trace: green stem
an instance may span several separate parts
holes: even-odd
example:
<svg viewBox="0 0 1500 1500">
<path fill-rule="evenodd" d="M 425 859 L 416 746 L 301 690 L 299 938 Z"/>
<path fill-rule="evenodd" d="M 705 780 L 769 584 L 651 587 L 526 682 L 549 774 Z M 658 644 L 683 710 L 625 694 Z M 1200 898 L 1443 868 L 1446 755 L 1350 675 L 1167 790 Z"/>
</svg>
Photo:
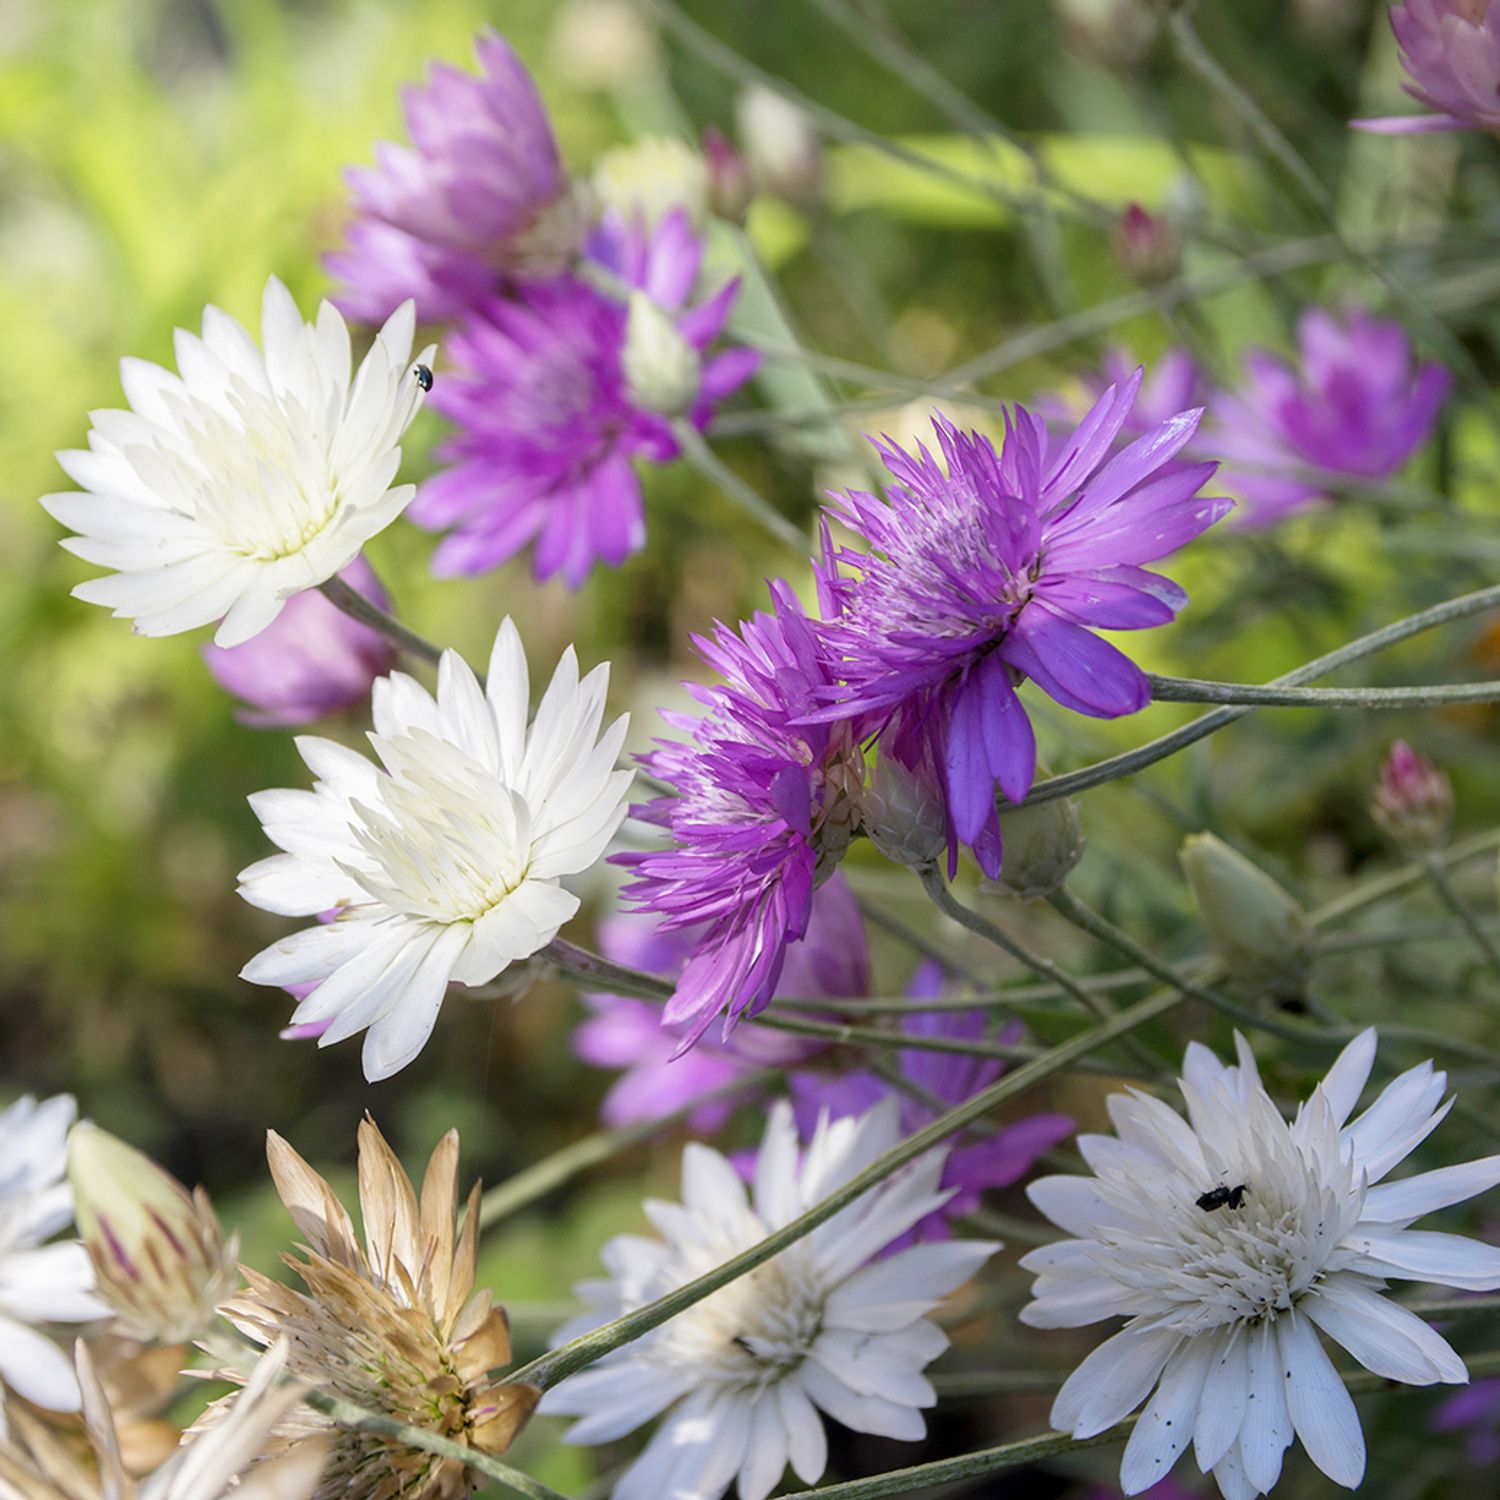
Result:
<svg viewBox="0 0 1500 1500">
<path fill-rule="evenodd" d="M 1251 705 L 1223 706 L 1184 726 L 1132 750 L 1094 764 L 1038 783 L 1021 805 L 1032 805 L 1120 779 L 1168 757 L 1252 712 Z M 1267 686 L 1298 686 L 1400 643 L 1430 629 L 1500 606 L 1500 584 L 1443 602 L 1373 631 L 1280 677 Z"/>
<path fill-rule="evenodd" d="M 1111 1020 L 1074 1037 L 1020 1067 L 913 1134 L 797 1218 L 749 1248 L 670 1293 L 552 1351 L 513 1373 L 509 1379 L 548 1387 L 645 1334 L 786 1249 L 907 1164 L 999 1106 L 1181 1003 L 1181 995 L 1162 991 L 1113 1016 Z"/>
<path fill-rule="evenodd" d="M 1500 681 L 1484 681 L 1479 683 L 1381 688 L 1307 688 L 1225 683 L 1148 674 L 1154 701 L 1270 706 L 1328 708 L 1392 709 L 1500 701 Z"/>
<path fill-rule="evenodd" d="M 1023 984 L 997 989 L 986 988 L 979 994 L 960 994 L 934 999 L 915 999 L 896 997 L 879 997 L 852 999 L 841 997 L 831 1003 L 827 998 L 775 997 L 777 1010 L 826 1013 L 832 1003 L 841 1015 L 914 1014 L 982 1009 L 1011 1009 L 1018 1005 L 1062 999 L 1068 994 L 1061 986 L 1050 984 Z M 1105 993 L 1139 987 L 1151 977 L 1140 970 L 1134 969 L 1107 974 L 1076 977 L 1074 982 L 1084 988 Z"/>
<path fill-rule="evenodd" d="M 671 1128 L 705 1106 L 768 1087 L 781 1076 L 770 1069 L 748 1073 L 719 1088 L 696 1096 L 684 1105 L 662 1115 L 621 1128 L 594 1132 L 520 1171 L 484 1194 L 480 1204 L 480 1228 L 486 1228 L 514 1213 L 583 1172 Z"/>
<path fill-rule="evenodd" d="M 566 1496 L 493 1456 L 420 1427 L 404 1424 L 364 1409 L 340 1398 L 314 1391 L 304 1397 L 305 1403 L 329 1417 L 336 1425 L 352 1430 L 376 1434 L 462 1464 L 527 1500 L 569 1500 Z"/>
<path fill-rule="evenodd" d="M 335 575 L 318 586 L 324 597 L 352 619 L 384 636 L 400 650 L 435 665 L 441 661 L 442 650 L 402 624 L 389 614 L 379 608 L 354 589 L 343 579 Z"/>
<path fill-rule="evenodd" d="M 701 475 L 717 486 L 772 535 L 795 552 L 805 554 L 809 549 L 808 538 L 717 456 L 695 427 L 685 421 L 674 424 L 674 432 L 686 458 Z"/>
<path fill-rule="evenodd" d="M 584 981 L 592 987 L 611 994 L 656 1001 L 670 1000 L 676 988 L 673 980 L 620 964 L 566 940 L 555 939 L 537 955 L 572 978 Z"/>
<path fill-rule="evenodd" d="M 1483 927 L 1456 888 L 1443 861 L 1437 853 L 1431 853 L 1424 861 L 1429 878 L 1442 901 L 1459 921 L 1496 975 L 1500 977 L 1500 946 L 1492 935 Z"/>
<path fill-rule="evenodd" d="M 992 989 L 990 980 L 959 958 L 951 955 L 924 931 L 874 903 L 866 896 L 856 893 L 856 902 L 863 916 L 870 922 L 924 956 L 936 962 L 953 975 L 980 991 Z"/>
<path fill-rule="evenodd" d="M 1310 920 L 1318 927 L 1331 926 L 1420 884 L 1430 877 L 1426 861 L 1420 859 L 1398 869 L 1369 879 L 1309 913 Z M 1436 856 L 1448 871 L 1500 849 L 1500 827 L 1458 840 Z"/>
</svg>

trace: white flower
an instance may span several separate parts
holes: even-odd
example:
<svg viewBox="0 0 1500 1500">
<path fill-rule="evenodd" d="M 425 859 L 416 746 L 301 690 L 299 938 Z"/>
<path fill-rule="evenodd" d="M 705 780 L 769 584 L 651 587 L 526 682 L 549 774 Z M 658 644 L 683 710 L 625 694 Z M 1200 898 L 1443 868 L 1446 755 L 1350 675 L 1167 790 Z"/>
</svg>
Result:
<svg viewBox="0 0 1500 1500">
<path fill-rule="evenodd" d="M 1038 1328 L 1077 1327 L 1120 1315 L 1131 1321 L 1088 1356 L 1062 1387 L 1052 1410 L 1053 1426 L 1080 1438 L 1104 1431 L 1151 1397 L 1126 1446 L 1120 1479 L 1126 1494 L 1137 1494 L 1164 1477 L 1189 1444 L 1228 1500 L 1248 1500 L 1273 1488 L 1295 1434 L 1323 1473 L 1348 1488 L 1360 1483 L 1366 1456 L 1354 1403 L 1318 1338 L 1320 1329 L 1378 1376 L 1415 1385 L 1466 1382 L 1466 1367 L 1449 1345 L 1416 1315 L 1379 1295 L 1388 1279 L 1430 1281 L 1474 1292 L 1500 1287 L 1500 1250 L 1459 1236 L 1409 1229 L 1423 1215 L 1467 1199 L 1500 1183 L 1500 1156 L 1381 1182 L 1446 1116 L 1445 1075 L 1426 1062 L 1394 1079 L 1362 1115 L 1345 1125 L 1372 1070 L 1377 1034 L 1369 1029 L 1348 1045 L 1290 1125 L 1267 1096 L 1244 1038 L 1237 1036 L 1238 1066 L 1225 1067 L 1199 1043 L 1188 1047 L 1181 1084 L 1189 1119 L 1144 1093 L 1116 1094 L 1108 1102 L 1117 1136 L 1083 1135 L 1077 1144 L 1095 1175 L 1041 1178 L 1027 1189 L 1037 1208 L 1076 1237 L 1032 1252 L 1020 1264 L 1040 1273 L 1022 1320 Z"/>
<path fill-rule="evenodd" d="M 717 1500 L 737 1477 L 742 1500 L 765 1500 L 789 1463 L 801 1481 L 815 1484 L 826 1466 L 826 1440 L 819 1409 L 853 1430 L 913 1441 L 926 1432 L 920 1409 L 935 1404 L 933 1388 L 920 1372 L 948 1346 L 946 1336 L 924 1316 L 997 1250 L 996 1244 L 957 1240 L 921 1245 L 875 1261 L 873 1257 L 952 1196 L 939 1185 L 947 1152 L 938 1149 L 883 1183 L 774 1258 L 546 1393 L 540 1413 L 580 1416 L 565 1441 L 589 1444 L 613 1441 L 667 1410 L 665 1422 L 614 1488 L 614 1500 Z M 717 1151 L 691 1143 L 683 1153 L 682 1206 L 649 1201 L 644 1208 L 665 1241 L 622 1235 L 606 1245 L 602 1259 L 613 1280 L 578 1287 L 591 1312 L 558 1334 L 564 1340 L 662 1296 L 758 1242 L 857 1175 L 900 1139 L 898 1103 L 889 1099 L 862 1116 L 821 1122 L 801 1163 L 791 1109 L 784 1101 L 773 1107 L 757 1161 L 751 1201 L 736 1169 Z"/>
<path fill-rule="evenodd" d="M 76 1367 L 87 1429 L 98 1462 L 98 1476 L 83 1477 L 74 1455 L 40 1424 L 27 1421 L 10 1443 L 0 1443 L 0 1495 L 27 1500 L 77 1500 L 96 1493 L 102 1500 L 310 1500 L 326 1455 L 326 1446 L 315 1439 L 274 1460 L 259 1462 L 271 1429 L 301 1398 L 303 1388 L 282 1382 L 287 1346 L 280 1344 L 262 1356 L 245 1388 L 233 1400 L 224 1402 L 220 1419 L 200 1435 L 192 1434 L 173 1456 L 137 1484 L 126 1470 L 111 1408 L 83 1341 L 76 1344 Z"/>
<path fill-rule="evenodd" d="M 673 417 L 687 412 L 698 397 L 702 386 L 702 362 L 697 350 L 679 331 L 676 321 L 643 290 L 632 289 L 629 300 L 626 338 L 621 361 L 630 400 L 642 410 Z"/>
<path fill-rule="evenodd" d="M 322 303 L 315 324 L 304 324 L 287 289 L 273 276 L 263 295 L 263 352 L 239 323 L 212 305 L 204 309 L 202 339 L 176 331 L 177 374 L 140 359 L 123 359 L 120 378 L 131 410 L 94 411 L 88 449 L 62 452 L 58 462 L 81 490 L 45 496 L 41 504 L 76 535 L 62 546 L 114 573 L 79 584 L 73 594 L 134 620 L 137 632 L 164 636 L 221 620 L 214 641 L 223 648 L 239 644 L 270 625 L 287 599 L 330 578 L 353 561 L 367 540 L 385 528 L 413 498 L 414 486 L 391 487 L 401 460 L 400 441 L 421 403 L 422 387 L 409 363 L 414 324 L 412 303 L 404 304 L 387 322 L 351 381 L 351 343 L 345 321 L 331 303 Z M 431 363 L 431 347 L 418 360 Z"/>
<path fill-rule="evenodd" d="M 318 984 L 292 1017 L 295 1025 L 330 1022 L 319 1043 L 328 1045 L 368 1028 L 362 1060 L 369 1080 L 386 1078 L 410 1062 L 427 1042 L 449 981 L 480 986 L 548 944 L 580 904 L 559 882 L 594 865 L 621 822 L 632 773 L 613 769 L 628 725 L 623 716 L 600 735 L 609 668 L 600 665 L 580 682 L 573 648 L 566 650 L 528 730 L 528 672 L 519 634 L 507 617 L 496 636 L 485 690 L 456 652 L 443 653 L 435 699 L 411 678 L 397 672 L 373 685 L 371 742 L 382 764 L 323 738 L 300 737 L 297 748 L 316 779 L 313 791 L 272 790 L 249 798 L 269 837 L 284 852 L 242 872 L 240 893 L 254 905 L 285 915 L 307 916 L 339 909 L 337 920 L 305 929 L 263 951 L 242 971 L 246 980 L 267 985 Z"/>
<path fill-rule="evenodd" d="M 79 1242 L 42 1243 L 73 1222 L 72 1198 L 66 1179 L 66 1138 L 77 1111 L 73 1098 L 60 1094 L 41 1102 L 27 1095 L 0 1113 L 0 1389 L 6 1386 L 37 1405 L 52 1411 L 78 1410 L 79 1392 L 72 1367 L 65 1353 L 33 1325 L 57 1322 L 84 1322 L 109 1316 L 109 1309 L 91 1293 L 95 1277 L 86 1251 Z M 5 1429 L 3 1404 L 0 1400 L 0 1435 Z"/>
</svg>

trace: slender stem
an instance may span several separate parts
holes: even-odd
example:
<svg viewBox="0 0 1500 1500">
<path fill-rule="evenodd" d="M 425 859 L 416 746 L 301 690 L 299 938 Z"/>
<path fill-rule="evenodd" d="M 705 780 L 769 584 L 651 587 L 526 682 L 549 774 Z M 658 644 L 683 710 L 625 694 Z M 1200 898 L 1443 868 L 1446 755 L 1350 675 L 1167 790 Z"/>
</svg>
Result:
<svg viewBox="0 0 1500 1500">
<path fill-rule="evenodd" d="M 1363 687 L 1325 689 L 1236 684 L 1148 675 L 1155 701 L 1246 705 L 1327 708 L 1393 709 L 1461 703 L 1485 703 L 1500 700 L 1500 681 L 1494 680 L 1468 684 L 1430 685 L 1384 688 Z"/>
<path fill-rule="evenodd" d="M 1218 708 L 1189 724 L 1127 752 L 1036 784 L 1022 805 L 1032 805 L 1119 779 L 1165 758 L 1230 724 L 1253 710 L 1248 704 Z M 1433 628 L 1500 606 L 1500 584 L 1443 602 L 1375 630 L 1276 679 L 1270 686 L 1297 686 L 1369 656 Z"/>
<path fill-rule="evenodd" d="M 830 1195 L 758 1243 L 670 1293 L 552 1351 L 513 1373 L 509 1378 L 548 1387 L 641 1336 L 777 1255 L 901 1168 L 990 1111 L 1181 1003 L 1181 995 L 1163 990 L 1017 1068 L 898 1144 Z"/>
<path fill-rule="evenodd" d="M 686 458 L 706 479 L 715 484 L 773 536 L 795 552 L 805 554 L 809 549 L 808 538 L 717 456 L 695 427 L 687 422 L 674 423 L 674 432 Z"/>
<path fill-rule="evenodd" d="M 996 924 L 961 903 L 952 894 L 936 866 L 928 866 L 918 871 L 923 887 L 931 900 L 943 913 L 996 946 L 1060 988 L 1098 1019 L 1103 1020 L 1113 1013 L 1112 1008 L 1102 996 L 1086 988 L 1053 961 L 1032 953 Z M 1158 1073 L 1164 1065 L 1163 1060 L 1153 1055 L 1136 1037 L 1125 1038 L 1124 1046 L 1131 1056 L 1150 1073 Z"/>
<path fill-rule="evenodd" d="M 1436 853 L 1431 853 L 1424 861 L 1431 883 L 1444 903 L 1462 925 L 1491 968 L 1500 977 L 1500 944 L 1481 924 L 1455 886 L 1443 861 Z"/>
<path fill-rule="evenodd" d="M 674 1126 L 705 1106 L 769 1087 L 781 1075 L 771 1070 L 759 1070 L 746 1074 L 717 1089 L 702 1093 L 670 1112 L 625 1127 L 594 1132 L 531 1165 L 485 1193 L 480 1203 L 480 1228 L 485 1228 L 516 1212 L 585 1171 Z"/>
<path fill-rule="evenodd" d="M 582 980 L 606 993 L 656 1001 L 670 1000 L 675 991 L 675 982 L 671 979 L 617 963 L 578 945 L 559 938 L 555 939 L 542 950 L 539 956 L 570 977 Z"/>
<path fill-rule="evenodd" d="M 1069 993 L 1057 984 L 1021 984 L 998 989 L 986 988 L 979 994 L 958 994 L 935 999 L 912 999 L 903 997 L 839 998 L 834 1003 L 840 1015 L 914 1014 L 968 1010 L 997 1009 L 1005 1010 L 1024 1004 L 1062 999 Z M 1107 974 L 1076 977 L 1074 982 L 1085 989 L 1107 993 L 1141 986 L 1151 977 L 1137 968 Z M 785 997 L 778 995 L 775 999 L 775 1009 L 796 1012 L 826 1013 L 831 1005 L 827 998 Z"/>
<path fill-rule="evenodd" d="M 1430 876 L 1426 862 L 1419 859 L 1393 871 L 1369 879 L 1312 911 L 1308 917 L 1318 927 L 1332 926 L 1420 884 Z M 1448 871 L 1500 849 L 1500 827 L 1459 840 L 1436 856 Z"/>
<path fill-rule="evenodd" d="M 988 991 L 993 987 L 990 980 L 960 958 L 952 955 L 924 931 L 876 904 L 866 896 L 856 893 L 856 902 L 863 916 L 874 925 L 885 931 L 917 952 L 935 961 L 953 975 L 979 990 Z"/>
<path fill-rule="evenodd" d="M 481 1450 L 457 1442 L 421 1427 L 401 1423 L 325 1393 L 312 1392 L 303 1397 L 306 1404 L 330 1417 L 338 1426 L 388 1437 L 410 1447 L 421 1449 L 460 1463 L 528 1500 L 569 1500 L 566 1496 Z"/>
<path fill-rule="evenodd" d="M 351 618 L 384 636 L 402 651 L 435 665 L 441 661 L 442 650 L 408 628 L 365 598 L 340 577 L 334 576 L 319 584 L 319 591 L 333 604 Z"/>
</svg>

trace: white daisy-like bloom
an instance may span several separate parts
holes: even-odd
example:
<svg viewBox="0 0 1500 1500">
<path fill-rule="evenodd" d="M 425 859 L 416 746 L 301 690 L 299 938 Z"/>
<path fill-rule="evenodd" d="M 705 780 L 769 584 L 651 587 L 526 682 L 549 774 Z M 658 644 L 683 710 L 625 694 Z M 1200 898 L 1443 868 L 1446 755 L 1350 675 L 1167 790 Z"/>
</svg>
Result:
<svg viewBox="0 0 1500 1500">
<path fill-rule="evenodd" d="M 372 696 L 373 746 L 381 764 L 324 738 L 300 737 L 295 743 L 316 780 L 312 791 L 270 790 L 249 799 L 269 838 L 283 851 L 242 871 L 240 893 L 257 907 L 288 916 L 339 913 L 335 919 L 298 932 L 261 952 L 242 971 L 251 982 L 280 986 L 316 983 L 292 1017 L 294 1026 L 326 1025 L 318 1044 L 327 1046 L 368 1028 L 362 1059 L 368 1080 L 384 1079 L 411 1062 L 428 1039 L 449 982 L 480 986 L 547 945 L 581 904 L 560 882 L 595 865 L 623 819 L 632 773 L 615 768 L 629 720 L 623 715 L 601 732 L 609 670 L 602 664 L 580 680 L 575 652 L 566 650 L 528 728 L 529 677 L 519 633 L 508 617 L 496 635 L 485 689 L 455 651 L 442 654 L 435 697 L 401 672 L 376 681 Z"/>
<path fill-rule="evenodd" d="M 1446 1075 L 1425 1062 L 1394 1079 L 1362 1114 L 1347 1124 L 1371 1071 L 1377 1043 L 1373 1028 L 1351 1042 L 1289 1124 L 1270 1100 L 1244 1038 L 1236 1036 L 1238 1066 L 1226 1066 L 1199 1043 L 1188 1046 L 1180 1084 L 1188 1119 L 1145 1093 L 1116 1094 L 1108 1100 L 1115 1136 L 1081 1135 L 1077 1143 L 1094 1176 L 1054 1176 L 1031 1183 L 1027 1192 L 1038 1209 L 1075 1237 L 1031 1252 L 1020 1263 L 1039 1274 L 1022 1321 L 1041 1328 L 1079 1327 L 1122 1315 L 1130 1321 L 1084 1360 L 1063 1385 L 1051 1412 L 1052 1426 L 1081 1438 L 1102 1432 L 1146 1402 L 1125 1449 L 1120 1478 L 1125 1494 L 1138 1494 L 1163 1478 L 1189 1446 L 1228 1500 L 1251 1500 L 1273 1488 L 1294 1435 L 1329 1479 L 1352 1489 L 1363 1477 L 1366 1450 L 1355 1406 L 1320 1339 L 1320 1331 L 1380 1377 L 1416 1385 L 1466 1382 L 1466 1366 L 1448 1343 L 1417 1315 L 1380 1295 L 1390 1279 L 1432 1282 L 1472 1292 L 1500 1288 L 1500 1249 L 1453 1234 L 1412 1230 L 1413 1221 L 1500 1184 L 1500 1155 L 1383 1182 L 1447 1115 Z"/>
<path fill-rule="evenodd" d="M 350 337 L 341 313 L 325 300 L 313 324 L 305 324 L 288 290 L 273 276 L 264 293 L 261 349 L 240 323 L 214 306 L 204 308 L 201 338 L 178 329 L 174 345 L 179 374 L 133 357 L 121 362 L 121 381 L 130 409 L 94 411 L 88 449 L 60 452 L 59 463 L 80 490 L 43 496 L 45 509 L 78 535 L 63 540 L 66 550 L 114 572 L 76 586 L 74 596 L 109 607 L 145 635 L 168 635 L 220 621 L 214 640 L 222 648 L 240 644 L 271 624 L 288 598 L 336 575 L 410 503 L 415 487 L 392 485 L 401 461 L 400 441 L 422 402 L 418 367 L 432 363 L 432 347 L 410 361 L 415 316 L 410 301 L 394 312 L 353 376 Z"/>
<path fill-rule="evenodd" d="M 42 1408 L 69 1412 L 79 1408 L 79 1390 L 68 1355 L 36 1325 L 88 1321 L 110 1316 L 110 1309 L 93 1294 L 94 1275 L 86 1250 L 79 1241 L 44 1243 L 73 1222 L 73 1204 L 66 1176 L 66 1138 L 76 1116 L 76 1103 L 71 1096 L 60 1095 L 41 1101 L 26 1095 L 0 1113 L 0 1390 L 7 1387 Z M 0 1399 L 0 1435 L 5 1431 L 4 1402 Z"/>
<path fill-rule="evenodd" d="M 906 1440 L 920 1440 L 935 1392 L 921 1371 L 949 1346 L 947 1338 L 925 1315 L 976 1271 L 999 1245 L 967 1240 L 924 1244 L 874 1258 L 952 1195 L 939 1186 L 947 1151 L 936 1150 L 884 1182 L 777 1256 L 548 1392 L 537 1409 L 543 1414 L 579 1416 L 564 1441 L 589 1445 L 613 1441 L 665 1412 L 663 1423 L 613 1489 L 614 1500 L 717 1500 L 737 1478 L 740 1500 L 765 1500 L 789 1464 L 802 1481 L 815 1484 L 826 1466 L 826 1440 L 820 1410 L 853 1430 Z M 900 1140 L 899 1105 L 891 1098 L 859 1117 L 821 1121 L 802 1159 L 792 1113 L 784 1100 L 772 1108 L 750 1192 L 725 1156 L 696 1142 L 683 1152 L 682 1205 L 648 1202 L 644 1208 L 663 1239 L 624 1235 L 609 1242 L 601 1256 L 611 1279 L 577 1287 L 590 1311 L 557 1335 L 564 1341 L 666 1294 L 765 1238 L 855 1176 Z"/>
</svg>

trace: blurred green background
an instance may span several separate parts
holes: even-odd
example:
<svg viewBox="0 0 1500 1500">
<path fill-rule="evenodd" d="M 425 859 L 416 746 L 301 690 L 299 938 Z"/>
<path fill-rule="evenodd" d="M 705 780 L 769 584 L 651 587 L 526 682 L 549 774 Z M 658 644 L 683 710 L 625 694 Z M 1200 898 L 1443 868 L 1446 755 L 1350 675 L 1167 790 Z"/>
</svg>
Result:
<svg viewBox="0 0 1500 1500">
<path fill-rule="evenodd" d="M 397 90 L 439 56 L 469 67 L 475 30 L 496 24 L 535 70 L 572 166 L 581 173 L 622 140 L 732 126 L 738 81 L 637 19 L 639 51 L 598 46 L 611 14 L 598 0 L 219 0 L 9 0 L 0 10 L 0 527 L 0 1093 L 74 1091 L 86 1114 L 150 1151 L 248 1225 L 248 1257 L 267 1265 L 286 1228 L 261 1181 L 263 1130 L 273 1125 L 318 1163 L 350 1163 L 359 1114 L 371 1108 L 410 1163 L 456 1123 L 470 1168 L 494 1182 L 592 1128 L 604 1080 L 573 1063 L 566 1041 L 578 1004 L 566 987 L 542 982 L 517 1004 L 450 1001 L 427 1051 L 392 1083 L 365 1086 L 354 1045 L 325 1050 L 276 1040 L 290 1006 L 234 975 L 287 925 L 240 902 L 234 873 L 266 851 L 245 795 L 304 779 L 288 735 L 243 728 L 188 637 L 146 641 L 67 591 L 91 571 L 66 556 L 36 497 L 65 483 L 51 453 L 83 443 L 90 409 L 117 404 L 120 355 L 170 360 L 171 334 L 213 301 L 254 324 L 266 274 L 280 274 L 310 313 L 345 214 L 340 169 L 402 133 Z M 1351 136 L 1349 116 L 1400 108 L 1383 6 L 1344 0 L 1224 0 L 1200 18 L 1205 38 L 1330 183 L 1347 234 L 1409 236 L 1400 271 L 1454 327 L 1476 374 L 1408 479 L 1445 497 L 1446 508 L 1349 502 L 1264 538 L 1229 536 L 1174 568 L 1195 598 L 1181 626 L 1132 646 L 1149 668 L 1257 682 L 1393 617 L 1494 578 L 1500 552 L 1440 545 L 1452 521 L 1480 531 L 1499 510 L 1495 437 L 1483 408 L 1495 365 L 1495 145 Z M 824 206 L 757 205 L 749 226 L 805 346 L 912 378 L 931 377 L 1014 335 L 1132 292 L 1102 226 L 1062 212 L 1025 221 L 990 192 L 920 172 L 858 141 L 832 147 Z M 1244 121 L 1114 0 L 904 0 L 871 11 L 870 36 L 893 20 L 922 56 L 984 109 L 1028 136 L 1064 183 L 1107 206 L 1172 204 L 1250 245 L 1325 234 L 1319 214 L 1255 148 Z M 1212 825 L 1312 899 L 1388 859 L 1364 811 L 1368 784 L 1389 737 L 1405 731 L 1453 769 L 1466 829 L 1500 814 L 1493 716 L 1476 710 L 1410 720 L 1266 713 L 1085 808 L 1092 845 L 1079 884 L 1114 917 L 1181 954 L 1198 945 L 1173 855 L 1185 831 Z M 687 632 L 757 606 L 764 577 L 788 565 L 722 498 L 681 466 L 648 476 L 649 551 L 575 595 L 531 582 L 524 563 L 440 588 L 425 573 L 432 540 L 400 524 L 371 549 L 405 616 L 428 636 L 477 654 L 509 610 L 540 668 L 575 638 L 585 660 L 613 659 L 616 696 L 644 737 L 673 680 L 691 672 Z M 1023 176 L 1014 150 L 964 141 L 923 79 L 856 44 L 842 0 L 699 0 L 690 13 L 740 53 L 876 135 L 908 142 L 1007 192 Z M 1184 337 L 1225 376 L 1248 342 L 1283 347 L 1304 301 L 1387 298 L 1388 287 L 1334 251 L 1291 276 L 1259 281 L 1014 361 L 984 389 L 1007 400 L 1066 386 L 1113 341 L 1147 358 Z M 669 1188 L 675 1149 L 669 1142 L 590 1178 L 490 1239 L 486 1269 L 532 1345 L 607 1235 L 636 1225 L 642 1180 Z M 891 405 L 818 435 L 744 432 L 720 449 L 778 507 L 807 522 L 821 486 L 849 479 L 857 430 L 911 431 L 924 411 Z M 1467 996 L 1490 983 L 1454 946 L 1347 957 L 1319 970 L 1333 1004 L 1383 988 L 1451 1007 L 1450 1025 L 1483 1032 Z M 1473 626 L 1397 653 L 1364 681 L 1500 675 L 1500 635 Z M 1048 760 L 1059 770 L 1140 740 L 1187 715 L 1166 707 L 1114 726 L 1043 715 Z M 777 364 L 747 409 L 860 399 L 863 384 Z M 554 1484 L 580 1489 L 591 1461 L 535 1439 L 520 1461 Z M 856 882 L 930 926 L 897 874 L 859 858 Z M 1032 913 L 1030 938 L 1082 965 L 1104 961 Z M 407 474 L 420 478 L 440 420 L 424 414 L 407 447 Z M 1211 234 L 1189 245 L 1188 271 L 1206 273 L 1235 259 Z M 912 959 L 882 942 L 877 993 L 897 993 Z M 330 730 L 358 742 L 358 715 Z M 1087 1114 L 1092 1092 L 1063 1101 Z"/>
</svg>

